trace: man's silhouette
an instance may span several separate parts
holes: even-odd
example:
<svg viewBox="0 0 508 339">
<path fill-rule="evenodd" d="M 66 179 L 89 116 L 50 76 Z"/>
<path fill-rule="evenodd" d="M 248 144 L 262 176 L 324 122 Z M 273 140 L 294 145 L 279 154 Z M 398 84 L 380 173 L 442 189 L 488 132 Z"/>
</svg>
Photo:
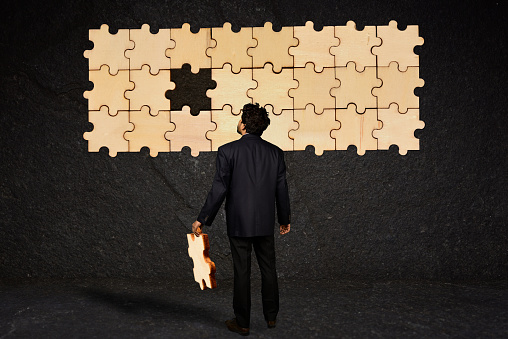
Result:
<svg viewBox="0 0 508 339">
<path fill-rule="evenodd" d="M 227 199 L 225 204 L 227 227 L 234 267 L 234 290 L 233 305 L 235 318 L 226 322 L 227 327 L 232 331 L 245 335 L 249 334 L 251 299 L 250 292 L 251 250 L 254 249 L 261 273 L 262 281 L 262 291 L 263 313 L 269 327 L 274 327 L 279 308 L 279 299 L 274 246 L 275 209 L 277 209 L 278 221 L 280 225 L 280 235 L 290 232 L 290 207 L 286 176 L 286 169 L 283 151 L 278 147 L 262 139 L 261 135 L 270 123 L 267 111 L 258 104 L 245 104 L 237 129 L 242 138 L 219 147 L 216 162 L 216 171 L 212 186 L 205 203 L 197 219 L 192 226 L 193 232 L 198 236 L 201 232 L 202 225 L 211 225 L 224 199 Z"/>
</svg>

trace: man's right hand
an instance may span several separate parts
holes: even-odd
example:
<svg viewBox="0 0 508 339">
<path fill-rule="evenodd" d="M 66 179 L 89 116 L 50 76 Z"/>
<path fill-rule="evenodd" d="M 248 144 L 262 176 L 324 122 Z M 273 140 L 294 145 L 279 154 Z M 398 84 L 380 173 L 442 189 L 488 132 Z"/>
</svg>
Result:
<svg viewBox="0 0 508 339">
<path fill-rule="evenodd" d="M 290 224 L 286 224 L 288 225 L 280 225 L 280 233 L 281 235 L 286 234 L 290 231 Z"/>
</svg>

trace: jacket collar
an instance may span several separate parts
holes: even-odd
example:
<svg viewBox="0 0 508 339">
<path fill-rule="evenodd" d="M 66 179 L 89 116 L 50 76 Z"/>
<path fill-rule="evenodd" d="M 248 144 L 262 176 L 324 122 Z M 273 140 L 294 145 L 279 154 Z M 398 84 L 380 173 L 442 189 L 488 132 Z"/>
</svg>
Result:
<svg viewBox="0 0 508 339">
<path fill-rule="evenodd" d="M 246 134 L 242 136 L 241 139 L 260 139 L 261 137 L 259 135 L 251 134 Z"/>
</svg>

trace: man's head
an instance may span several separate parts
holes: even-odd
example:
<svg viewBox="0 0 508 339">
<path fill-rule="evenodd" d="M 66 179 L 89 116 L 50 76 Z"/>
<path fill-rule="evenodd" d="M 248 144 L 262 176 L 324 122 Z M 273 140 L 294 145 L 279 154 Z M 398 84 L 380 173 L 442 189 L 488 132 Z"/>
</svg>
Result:
<svg viewBox="0 0 508 339">
<path fill-rule="evenodd" d="M 244 125 L 246 133 L 253 134 L 261 136 L 264 131 L 268 126 L 270 124 L 270 120 L 268 116 L 268 113 L 264 107 L 260 107 L 258 103 L 254 104 L 248 104 L 244 105 L 242 114 L 241 119 L 238 126 L 238 133 L 242 134 L 241 131 L 243 125 Z"/>
</svg>

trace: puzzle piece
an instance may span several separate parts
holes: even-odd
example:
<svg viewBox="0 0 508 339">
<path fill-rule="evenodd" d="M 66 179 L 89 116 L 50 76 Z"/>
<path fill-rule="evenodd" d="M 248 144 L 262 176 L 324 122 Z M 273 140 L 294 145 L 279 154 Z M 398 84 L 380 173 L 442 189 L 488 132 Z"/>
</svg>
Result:
<svg viewBox="0 0 508 339">
<path fill-rule="evenodd" d="M 213 123 L 215 123 L 216 127 L 214 130 L 210 130 L 206 132 L 206 138 L 211 140 L 211 151 L 217 151 L 219 147 L 229 142 L 239 139 L 240 136 L 237 132 L 237 127 L 240 119 L 239 115 L 235 115 L 232 113 L 232 109 L 230 105 L 226 105 L 220 110 L 215 110 L 211 111 L 211 119 Z"/>
<path fill-rule="evenodd" d="M 171 69 L 180 68 L 185 64 L 190 64 L 192 73 L 198 73 L 201 68 L 211 68 L 211 58 L 206 53 L 207 48 L 212 47 L 211 42 L 211 28 L 201 28 L 198 33 L 192 33 L 188 23 L 184 23 L 181 28 L 175 28 L 171 29 L 171 37 L 175 42 L 175 47 L 166 50 L 166 56 L 171 58 Z"/>
<path fill-rule="evenodd" d="M 305 150 L 306 146 L 311 145 L 315 147 L 315 154 L 319 156 L 322 155 L 324 150 L 335 150 L 335 140 L 331 136 L 331 131 L 340 128 L 340 123 L 335 120 L 335 109 L 324 109 L 323 113 L 316 115 L 313 104 L 308 104 L 304 110 L 294 110 L 293 112 L 295 121 L 297 121 L 299 125 L 298 129 L 289 131 L 289 137 L 294 140 L 294 150 Z"/>
<path fill-rule="evenodd" d="M 334 68 L 323 68 L 321 73 L 314 72 L 314 67 L 310 62 L 303 68 L 294 68 L 294 77 L 298 82 L 298 87 L 289 90 L 289 96 L 294 98 L 294 109 L 305 109 L 307 104 L 312 103 L 314 106 L 317 113 L 321 113 L 326 108 L 335 108 L 335 99 L 330 93 L 332 88 L 341 86 L 341 82 L 335 78 L 335 73 Z"/>
<path fill-rule="evenodd" d="M 170 101 L 165 96 L 166 91 L 174 89 L 176 85 L 170 79 L 171 70 L 160 70 L 158 74 L 152 76 L 149 65 L 143 65 L 141 70 L 130 70 L 130 79 L 135 85 L 134 89 L 125 92 L 125 97 L 130 100 L 130 110 L 140 110 L 142 106 L 149 106 L 153 116 L 157 114 L 158 111 L 170 110 Z"/>
<path fill-rule="evenodd" d="M 211 98 L 211 109 L 221 109 L 226 105 L 231 105 L 233 114 L 238 115 L 245 104 L 253 100 L 247 96 L 248 89 L 256 87 L 256 82 L 252 78 L 252 69 L 243 69 L 237 74 L 233 73 L 230 64 L 225 64 L 224 68 L 216 69 L 212 69 L 211 76 L 217 85 L 215 89 L 211 89 L 206 92 L 207 96 Z"/>
<path fill-rule="evenodd" d="M 93 49 L 84 51 L 84 57 L 89 59 L 89 70 L 97 70 L 101 69 L 103 65 L 108 65 L 111 74 L 116 74 L 120 70 L 129 70 L 129 59 L 124 54 L 125 50 L 134 48 L 134 42 L 129 39 L 129 29 L 121 29 L 115 34 L 110 34 L 108 25 L 104 24 L 98 29 L 89 29 L 89 40 L 95 44 Z"/>
<path fill-rule="evenodd" d="M 129 152 L 138 152 L 145 146 L 150 148 L 150 155 L 155 158 L 159 152 L 170 152 L 170 142 L 165 139 L 165 132 L 175 130 L 175 125 L 170 120 L 170 111 L 158 111 L 158 114 L 152 116 L 149 106 L 143 106 L 140 110 L 130 111 L 130 120 L 133 124 L 134 128 L 132 131 L 125 133 L 125 139 L 129 141 Z"/>
<path fill-rule="evenodd" d="M 152 34 L 150 31 L 150 27 L 148 24 L 144 24 L 140 29 L 130 29 L 130 38 L 134 43 L 134 48 L 125 51 L 125 56 L 130 59 L 130 70 L 136 70 L 141 69 L 143 65 L 150 65 L 150 72 L 155 75 L 162 69 L 170 70 L 170 59 L 165 55 L 166 49 L 175 48 L 175 41 L 171 40 L 171 29 L 160 29 L 157 34 Z"/>
<path fill-rule="evenodd" d="M 86 132 L 83 134 L 83 138 L 88 141 L 88 152 L 98 152 L 101 147 L 107 147 L 109 150 L 109 155 L 114 158 L 118 152 L 126 152 L 130 149 L 127 141 L 124 137 L 124 133 L 131 130 L 134 126 L 129 121 L 129 111 L 119 111 L 114 116 L 109 114 L 109 109 L 107 106 L 103 106 L 97 111 L 89 111 L 89 122 L 94 124 L 94 129 L 90 132 Z"/>
<path fill-rule="evenodd" d="M 401 113 L 406 112 L 408 108 L 419 108 L 419 97 L 414 94 L 415 87 L 420 87 L 424 86 L 424 80 L 419 77 L 419 67 L 408 67 L 405 72 L 400 72 L 396 62 L 392 62 L 389 67 L 378 67 L 378 76 L 382 81 L 382 87 L 372 89 L 372 94 L 378 97 L 378 108 L 388 108 L 391 103 L 397 103 Z"/>
<path fill-rule="evenodd" d="M 289 97 L 288 93 L 290 88 L 294 88 L 298 87 L 298 82 L 293 79 L 293 69 L 282 69 L 280 73 L 274 73 L 272 65 L 267 64 L 262 69 L 253 69 L 253 78 L 257 83 L 257 87 L 254 89 L 249 89 L 247 92 L 248 97 L 252 98 L 254 103 L 259 102 L 269 103 L 273 106 L 275 114 L 280 114 L 283 109 L 293 109 L 293 98 Z"/>
<path fill-rule="evenodd" d="M 126 91 L 134 88 L 134 83 L 129 81 L 129 70 L 119 70 L 116 75 L 111 75 L 107 65 L 103 65 L 100 70 L 94 71 L 95 70 L 89 71 L 89 80 L 93 82 L 95 87 L 90 91 L 85 91 L 83 94 L 84 98 L 88 99 L 88 103 L 89 111 L 99 110 L 104 105 L 108 106 L 111 115 L 116 115 L 119 110 L 129 110 L 129 101 L 125 96 Z"/>
<path fill-rule="evenodd" d="M 173 152 L 181 150 L 185 145 L 191 148 L 191 155 L 195 157 L 198 156 L 200 151 L 211 151 L 211 140 L 206 138 L 206 133 L 211 130 L 214 130 L 216 126 L 211 120 L 212 119 L 210 111 L 201 111 L 199 115 L 195 116 L 191 115 L 189 106 L 184 106 L 181 111 L 171 111 L 171 120 L 176 126 L 175 130 L 166 132 L 165 136 L 171 143 L 171 149 Z"/>
<path fill-rule="evenodd" d="M 273 113 L 273 107 L 269 107 L 268 109 L 270 121 L 270 124 L 267 129 L 263 132 L 262 137 L 265 140 L 274 144 L 279 147 L 284 151 L 294 151 L 294 145 L 293 139 L 289 138 L 289 131 L 298 129 L 298 123 L 294 119 L 293 114 L 293 110 L 284 110 L 279 114 L 277 115 Z"/>
<path fill-rule="evenodd" d="M 192 115 L 197 115 L 201 111 L 211 110 L 211 99 L 206 94 L 208 89 L 212 89 L 216 87 L 216 82 L 211 79 L 211 69 L 202 69 L 197 73 L 192 73 L 189 65 L 183 65 L 182 69 L 175 69 L 171 70 L 171 79 L 175 84 L 175 89 L 166 91 L 166 98 L 171 99 L 171 110 L 182 110 L 184 106 L 190 106 Z"/>
<path fill-rule="evenodd" d="M 414 47 L 417 45 L 423 45 L 424 39 L 418 36 L 418 25 L 408 25 L 406 29 L 402 31 L 397 29 L 397 22 L 393 20 L 389 22 L 388 26 L 377 26 L 377 35 L 382 39 L 382 43 L 380 46 L 372 48 L 372 53 L 377 56 L 377 66 L 388 66 L 393 61 L 397 62 L 401 71 L 405 71 L 410 66 L 419 66 L 419 55 L 414 53 Z"/>
<path fill-rule="evenodd" d="M 339 130 L 331 130 L 331 137 L 336 139 L 336 150 L 347 150 L 349 145 L 356 145 L 358 155 L 364 155 L 366 150 L 377 150 L 377 140 L 372 135 L 373 130 L 381 128 L 382 124 L 381 122 L 377 120 L 377 109 L 366 109 L 364 113 L 361 114 L 357 113 L 355 105 L 351 104 L 345 109 L 336 109 L 336 119 L 340 122 L 341 126 Z"/>
<path fill-rule="evenodd" d="M 247 48 L 256 46 L 256 40 L 252 38 L 252 27 L 245 27 L 241 28 L 240 32 L 233 32 L 231 29 L 231 24 L 227 22 L 221 27 L 213 27 L 211 32 L 212 38 L 212 45 L 215 41 L 215 46 L 207 49 L 206 54 L 211 57 L 212 68 L 223 68 L 227 62 L 230 64 L 234 73 L 239 73 L 241 68 L 252 68 L 252 57 L 247 54 Z"/>
<path fill-rule="evenodd" d="M 356 28 L 356 24 L 352 21 L 348 21 L 346 26 L 335 26 L 335 36 L 340 39 L 340 45 L 330 49 L 330 53 L 335 56 L 335 66 L 347 66 L 348 62 L 352 61 L 355 62 L 357 70 L 362 72 L 366 66 L 376 66 L 376 56 L 371 51 L 372 47 L 381 45 L 382 42 L 380 38 L 376 37 L 376 26 L 365 26 L 363 30 L 359 31 Z"/>
<path fill-rule="evenodd" d="M 377 103 L 376 98 L 372 93 L 372 88 L 381 86 L 382 84 L 381 80 L 376 77 L 376 67 L 365 67 L 364 72 L 357 72 L 355 66 L 354 62 L 349 62 L 346 67 L 335 67 L 336 78 L 340 80 L 340 86 L 337 88 L 332 88 L 331 95 L 336 97 L 336 108 L 347 108 L 348 104 L 353 103 L 357 106 L 357 110 L 361 113 L 365 111 L 366 108 L 377 108 Z"/>
<path fill-rule="evenodd" d="M 248 49 L 247 54 L 253 57 L 253 67 L 264 67 L 266 63 L 271 63 L 275 72 L 279 73 L 283 67 L 293 67 L 293 56 L 289 54 L 289 47 L 298 45 L 298 40 L 293 37 L 293 27 L 282 27 L 281 32 L 274 32 L 272 28 L 272 23 L 266 22 L 263 27 L 253 27 L 253 38 L 256 39 L 257 45 Z"/>
<path fill-rule="evenodd" d="M 340 41 L 335 36 L 334 26 L 326 26 L 320 31 L 315 31 L 313 21 L 307 21 L 304 27 L 298 26 L 294 27 L 294 37 L 298 39 L 299 42 L 297 46 L 289 48 L 289 54 L 294 56 L 294 67 L 305 67 L 308 62 L 314 63 L 315 71 L 320 73 L 324 67 L 334 67 L 334 56 L 330 52 L 330 48 L 333 46 L 338 46 Z"/>
<path fill-rule="evenodd" d="M 398 146 L 400 155 L 406 155 L 408 150 L 419 150 L 419 140 L 414 135 L 414 131 L 417 129 L 423 129 L 425 125 L 424 121 L 419 120 L 419 109 L 408 109 L 406 113 L 400 113 L 396 104 L 391 104 L 388 109 L 378 109 L 378 119 L 382 121 L 382 129 L 372 131 L 373 136 L 378 139 L 378 149 L 383 150 L 387 150 L 393 144 Z"/>
<path fill-rule="evenodd" d="M 209 248 L 210 250 L 208 235 L 202 233 L 198 238 L 193 233 L 187 234 L 188 246 L 189 244 L 188 253 L 193 260 L 194 266 L 193 270 L 195 281 L 199 283 L 202 290 L 208 288 L 212 289 L 217 287 L 215 276 L 216 267 L 209 257 Z"/>
</svg>

